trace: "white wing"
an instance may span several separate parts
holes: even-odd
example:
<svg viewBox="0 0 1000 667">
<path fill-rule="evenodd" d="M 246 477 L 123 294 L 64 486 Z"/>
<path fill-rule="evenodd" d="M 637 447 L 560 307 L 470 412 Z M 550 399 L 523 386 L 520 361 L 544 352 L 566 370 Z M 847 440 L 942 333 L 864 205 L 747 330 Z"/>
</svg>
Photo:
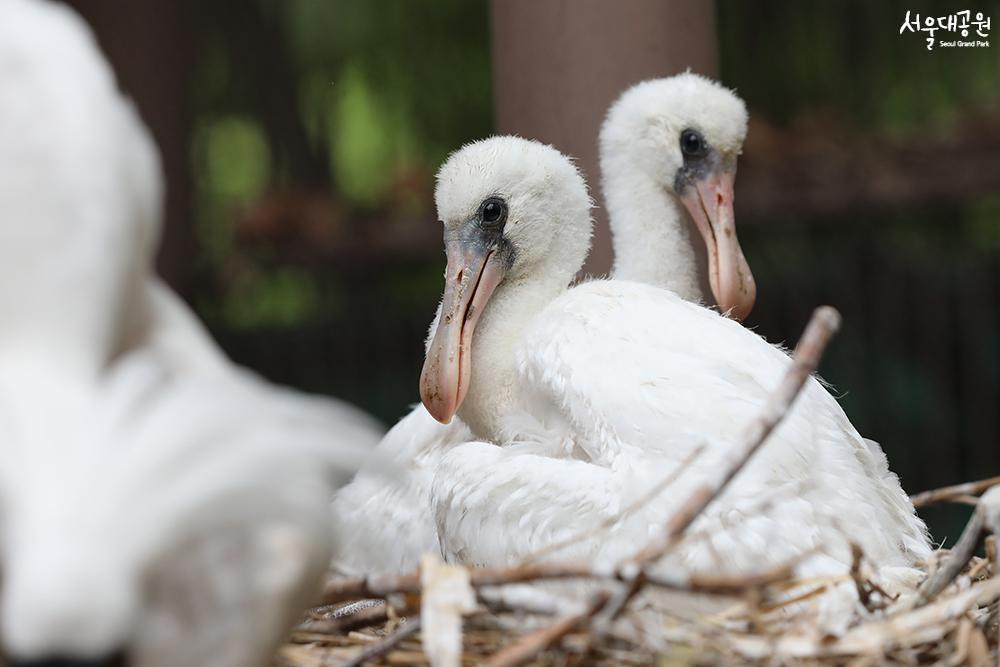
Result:
<svg viewBox="0 0 1000 667">
<path fill-rule="evenodd" d="M 536 317 L 518 348 L 520 412 L 505 422 L 506 440 L 525 443 L 518 447 L 490 450 L 484 445 L 465 445 L 443 460 L 434 496 L 446 556 L 496 565 L 498 559 L 509 561 L 567 532 L 564 527 L 592 526 L 626 506 L 668 474 L 701 443 L 708 449 L 671 489 L 620 526 L 617 535 L 604 535 L 576 548 L 582 552 L 599 552 L 613 558 L 634 550 L 658 530 L 690 488 L 727 456 L 728 448 L 758 411 L 790 362 L 786 354 L 734 322 L 661 289 L 621 281 L 594 281 L 571 290 Z M 833 558 L 821 567 L 850 562 L 846 535 L 860 543 L 872 558 L 887 565 L 905 566 L 929 553 L 924 529 L 877 446 L 868 445 L 853 428 L 837 403 L 816 380 L 811 380 L 789 415 L 759 454 L 693 528 L 706 537 L 692 542 L 678 556 L 694 566 L 746 570 L 819 546 Z"/>
</svg>

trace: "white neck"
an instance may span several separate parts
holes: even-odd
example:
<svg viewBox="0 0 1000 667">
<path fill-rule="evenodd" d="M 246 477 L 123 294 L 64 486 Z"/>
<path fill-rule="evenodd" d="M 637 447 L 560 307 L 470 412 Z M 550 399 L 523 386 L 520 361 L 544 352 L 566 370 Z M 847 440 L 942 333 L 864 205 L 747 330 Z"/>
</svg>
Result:
<svg viewBox="0 0 1000 667">
<path fill-rule="evenodd" d="M 712 303 L 707 286 L 707 254 L 703 241 L 682 205 L 672 193 L 641 170 L 633 166 L 626 156 L 602 159 L 603 189 L 612 232 L 615 257 L 613 273 L 615 278 L 636 281 L 669 289 L 688 301 Z"/>
<path fill-rule="evenodd" d="M 514 404 L 516 367 L 515 350 L 526 327 L 547 305 L 565 291 L 572 275 L 528 276 L 503 282 L 495 291 L 476 328 L 472 345 L 472 365 L 469 391 L 459 411 L 459 416 L 472 430 L 477 437 L 496 442 L 504 441 L 501 423 Z"/>
</svg>

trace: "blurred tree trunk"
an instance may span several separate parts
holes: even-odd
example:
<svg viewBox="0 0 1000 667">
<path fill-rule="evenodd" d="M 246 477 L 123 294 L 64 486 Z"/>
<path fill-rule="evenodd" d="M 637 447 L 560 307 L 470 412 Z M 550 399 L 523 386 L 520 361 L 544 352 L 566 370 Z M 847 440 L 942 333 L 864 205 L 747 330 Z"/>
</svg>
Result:
<svg viewBox="0 0 1000 667">
<path fill-rule="evenodd" d="M 192 41 L 184 14 L 185 2 L 154 0 L 65 0 L 90 23 L 125 92 L 134 99 L 144 121 L 149 126 L 160 149 L 167 184 L 166 211 L 157 268 L 168 282 L 184 294 L 191 288 L 195 250 L 191 201 L 192 188 L 188 154 L 190 123 L 187 89 L 192 53 Z"/>
<path fill-rule="evenodd" d="M 596 199 L 600 192 L 597 135 L 607 107 L 628 86 L 644 79 L 669 75 L 688 69 L 715 77 L 718 65 L 714 1 L 701 0 L 492 0 L 494 87 L 498 132 L 518 134 L 550 143 L 578 160 Z M 613 254 L 605 212 L 599 207 L 593 248 L 585 270 L 596 275 L 609 271 Z"/>
</svg>

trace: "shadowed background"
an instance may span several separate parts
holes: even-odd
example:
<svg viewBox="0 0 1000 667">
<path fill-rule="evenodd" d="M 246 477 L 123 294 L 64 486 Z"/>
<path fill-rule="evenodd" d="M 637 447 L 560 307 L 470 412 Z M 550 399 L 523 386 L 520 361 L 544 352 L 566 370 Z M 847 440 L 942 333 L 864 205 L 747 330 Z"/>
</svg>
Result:
<svg viewBox="0 0 1000 667">
<path fill-rule="evenodd" d="M 737 182 L 736 224 L 759 289 L 757 306 L 747 324 L 772 341 L 793 343 L 813 306 L 830 302 L 842 311 L 846 324 L 822 368 L 860 432 L 882 443 L 909 491 L 1000 473 L 1000 84 L 1000 48 L 926 50 L 924 37 L 898 31 L 907 10 L 939 16 L 969 8 L 1000 20 L 1000 4 L 994 0 L 975 7 L 925 2 L 765 2 L 663 0 L 454 0 L 418 3 L 401 0 L 76 0 L 151 127 L 164 154 L 169 196 L 160 270 L 200 314 L 231 356 L 274 380 L 351 400 L 392 424 L 416 399 L 422 340 L 439 295 L 444 261 L 432 200 L 434 170 L 451 149 L 499 130 L 542 139 L 577 157 L 597 195 L 596 132 L 607 105 L 630 83 L 691 68 L 734 86 L 750 107 L 751 123 Z M 599 275 L 610 267 L 611 249 L 601 210 L 590 272 Z M 955 538 L 962 511 L 944 508 L 928 515 L 938 538 Z"/>
</svg>

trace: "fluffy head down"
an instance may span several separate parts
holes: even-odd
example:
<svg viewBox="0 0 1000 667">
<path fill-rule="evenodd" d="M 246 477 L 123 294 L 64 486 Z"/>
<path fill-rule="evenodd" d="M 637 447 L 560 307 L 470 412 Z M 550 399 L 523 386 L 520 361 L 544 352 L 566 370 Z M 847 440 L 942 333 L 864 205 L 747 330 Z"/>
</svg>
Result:
<svg viewBox="0 0 1000 667">
<path fill-rule="evenodd" d="M 328 419 L 322 407 L 288 400 L 247 377 L 221 376 L 173 380 L 148 356 L 124 357 L 100 383 L 70 383 L 39 377 L 0 377 L 0 564 L 5 578 L 0 600 L 0 633 L 5 650 L 15 658 L 99 658 L 124 650 L 138 667 L 186 664 L 252 665 L 267 654 L 314 591 L 330 551 L 329 498 L 359 456 L 338 443 L 338 420 Z"/>
<path fill-rule="evenodd" d="M 491 196 L 499 196 L 507 202 L 508 213 L 504 235 L 514 249 L 513 263 L 507 274 L 508 281 L 536 272 L 541 264 L 572 276 L 582 264 L 589 249 L 592 230 L 590 211 L 592 204 L 584 179 L 570 159 L 551 146 L 514 136 L 495 136 L 468 144 L 451 154 L 438 172 L 435 199 L 439 218 L 445 226 L 445 234 L 472 219 L 483 201 Z"/>
<path fill-rule="evenodd" d="M 40 0 L 4 0 L 0 5 L 0 207 L 4 224 L 0 228 L 0 315 L 4 337 L 26 347 L 40 347 L 50 357 L 56 347 L 76 348 L 86 354 L 105 353 L 113 344 L 115 321 L 135 272 L 149 264 L 158 233 L 162 188 L 156 149 L 131 106 L 119 93 L 112 73 L 84 22 L 64 5 Z M 61 337 L 54 345 L 51 336 Z"/>
<path fill-rule="evenodd" d="M 711 148 L 726 156 L 734 158 L 740 151 L 746 136 L 748 116 L 744 102 L 732 91 L 718 83 L 702 76 L 688 72 L 667 78 L 646 81 L 629 88 L 610 108 L 600 134 L 602 160 L 607 161 L 617 157 L 626 158 L 634 165 L 669 186 L 673 183 L 674 175 L 683 162 L 680 144 L 681 133 L 686 129 L 694 129 L 702 134 Z"/>
</svg>

